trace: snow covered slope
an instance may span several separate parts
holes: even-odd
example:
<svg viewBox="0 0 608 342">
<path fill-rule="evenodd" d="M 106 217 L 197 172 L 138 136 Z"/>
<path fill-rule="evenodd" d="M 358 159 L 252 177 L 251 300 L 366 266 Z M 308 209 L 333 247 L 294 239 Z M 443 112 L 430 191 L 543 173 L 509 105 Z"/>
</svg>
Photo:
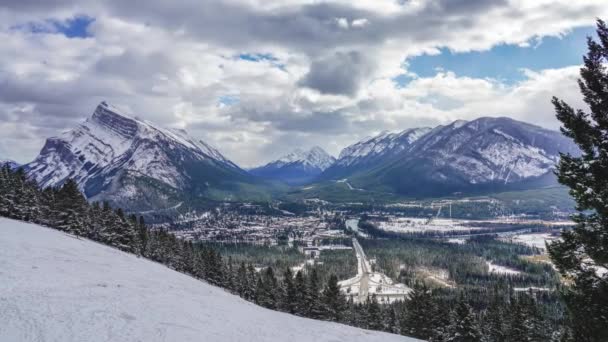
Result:
<svg viewBox="0 0 608 342">
<path fill-rule="evenodd" d="M 0 341 L 30 342 L 37 341 L 77 342 L 84 341 L 219 341 L 291 341 L 348 341 L 415 341 L 405 337 L 353 328 L 343 325 L 302 318 L 261 308 L 219 289 L 153 262 L 86 240 L 76 238 L 58 231 L 31 224 L 0 218 Z"/>
<path fill-rule="evenodd" d="M 204 142 L 190 137 L 184 130 L 166 129 L 155 126 L 149 122 L 130 117 L 103 101 L 95 110 L 92 116 L 77 127 L 64 133 L 58 137 L 49 138 L 36 159 L 25 166 L 28 175 L 44 187 L 61 185 L 67 178 L 74 178 L 88 198 L 109 200 L 128 207 L 136 206 L 142 199 L 137 193 L 148 192 L 155 194 L 150 199 L 160 199 L 168 197 L 167 192 L 200 189 L 213 186 L 225 181 L 240 180 L 247 177 L 246 173 L 216 150 Z M 158 207 L 166 207 L 171 203 L 156 203 Z M 144 206 L 151 203 L 139 203 Z"/>
<path fill-rule="evenodd" d="M 330 155 L 320 147 L 316 146 L 306 151 L 297 149 L 289 154 L 277 160 L 271 162 L 263 166 L 252 169 L 250 172 L 255 175 L 263 178 L 280 180 L 290 184 L 296 185 L 303 184 L 312 180 L 318 175 L 329 167 L 335 162 L 335 158 Z"/>
<path fill-rule="evenodd" d="M 356 187 L 379 187 L 403 194 L 420 195 L 447 195 L 457 192 L 488 192 L 532 188 L 556 184 L 556 178 L 552 173 L 558 160 L 560 152 L 577 154 L 578 150 L 571 140 L 565 137 L 561 133 L 507 118 L 481 118 L 468 122 L 460 120 L 445 126 L 438 126 L 417 140 L 408 150 L 401 153 L 394 159 L 379 165 L 373 170 L 350 180 Z"/>
<path fill-rule="evenodd" d="M 410 149 L 413 144 L 432 129 L 424 127 L 409 129 L 397 133 L 383 132 L 376 136 L 364 139 L 343 149 L 335 163 L 319 177 L 323 179 L 341 179 L 366 170 L 372 168 L 380 163 L 385 162 Z"/>
<path fill-rule="evenodd" d="M 14 169 L 18 168 L 20 165 L 16 162 L 10 159 L 1 159 L 0 157 L 0 167 L 4 167 L 2 166 L 7 165 L 10 167 L 8 168 Z"/>
</svg>

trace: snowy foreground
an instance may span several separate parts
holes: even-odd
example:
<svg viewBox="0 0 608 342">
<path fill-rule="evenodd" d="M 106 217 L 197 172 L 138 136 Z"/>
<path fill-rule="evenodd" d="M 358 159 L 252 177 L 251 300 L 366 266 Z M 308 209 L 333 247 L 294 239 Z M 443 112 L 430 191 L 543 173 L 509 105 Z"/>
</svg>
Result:
<svg viewBox="0 0 608 342">
<path fill-rule="evenodd" d="M 343 325 L 307 319 L 268 310 L 247 302 L 218 288 L 169 269 L 159 264 L 89 241 L 36 225 L 0 218 L 0 341 L 181 341 L 350 341 L 416 341 L 405 337 L 353 328 Z"/>
</svg>

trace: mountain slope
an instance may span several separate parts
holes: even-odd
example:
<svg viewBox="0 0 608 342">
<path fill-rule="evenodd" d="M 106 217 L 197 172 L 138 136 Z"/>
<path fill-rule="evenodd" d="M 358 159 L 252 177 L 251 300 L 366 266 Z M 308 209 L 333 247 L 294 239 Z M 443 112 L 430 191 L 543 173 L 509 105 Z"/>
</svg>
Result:
<svg viewBox="0 0 608 342">
<path fill-rule="evenodd" d="M 238 341 L 416 341 L 405 337 L 363 330 L 333 323 L 312 320 L 264 309 L 247 302 L 220 289 L 150 261 L 83 239 L 36 225 L 0 218 L 0 262 L 2 266 L 0 288 L 0 336 L 2 340 L 27 342 L 34 341 Z"/>
<path fill-rule="evenodd" d="M 318 177 L 322 180 L 335 179 L 335 180 L 348 177 L 353 174 L 362 172 L 371 169 L 380 163 L 385 162 L 408 150 L 419 139 L 429 132 L 430 128 L 423 127 L 405 130 L 398 133 L 383 132 L 375 137 L 368 138 L 347 147 L 342 150 L 336 162 Z"/>
<path fill-rule="evenodd" d="M 263 166 L 255 168 L 250 170 L 251 173 L 262 178 L 279 180 L 292 185 L 300 185 L 311 181 L 318 175 L 329 167 L 335 162 L 335 158 L 330 155 L 320 147 L 315 146 L 309 150 L 305 151 L 298 149 L 287 155 L 277 160 L 271 162 Z"/>
<path fill-rule="evenodd" d="M 458 121 L 446 126 L 438 126 L 416 141 L 410 149 L 401 153 L 395 159 L 385 162 L 367 173 L 357 175 L 351 179 L 352 184 L 364 188 L 369 187 L 414 196 L 448 195 L 458 192 L 471 193 L 533 188 L 556 184 L 556 179 L 553 173 L 554 166 L 559 159 L 559 152 L 579 153 L 574 144 L 560 133 L 507 118 L 481 118 L 468 122 Z"/>
<path fill-rule="evenodd" d="M 7 165 L 10 167 L 8 168 L 14 169 L 18 168 L 20 165 L 16 162 L 10 159 L 0 159 L 0 167 L 4 167 L 2 166 Z"/>
<path fill-rule="evenodd" d="M 95 110 L 92 116 L 79 126 L 56 137 L 48 138 L 37 159 L 25 166 L 28 176 L 37 181 L 44 187 L 61 185 L 67 178 L 74 178 L 90 200 L 109 200 L 115 204 L 133 209 L 138 209 L 170 206 L 176 202 L 178 197 L 184 194 L 191 196 L 207 196 L 215 190 L 230 191 L 238 188 L 238 183 L 253 183 L 252 177 L 203 141 L 191 138 L 184 130 L 164 129 L 147 122 L 127 116 L 103 101 Z"/>
</svg>

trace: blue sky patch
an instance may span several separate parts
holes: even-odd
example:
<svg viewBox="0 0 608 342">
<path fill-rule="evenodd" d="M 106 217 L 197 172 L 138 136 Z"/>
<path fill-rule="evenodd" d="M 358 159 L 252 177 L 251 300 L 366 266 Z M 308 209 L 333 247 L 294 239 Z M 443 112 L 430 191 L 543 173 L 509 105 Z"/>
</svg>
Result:
<svg viewBox="0 0 608 342">
<path fill-rule="evenodd" d="M 237 104 L 240 102 L 240 99 L 238 95 L 224 95 L 219 97 L 218 102 L 219 105 L 229 106 Z"/>
<path fill-rule="evenodd" d="M 513 84 L 526 78 L 521 69 L 530 69 L 536 71 L 544 69 L 557 68 L 582 64 L 582 57 L 586 51 L 586 36 L 595 36 L 594 27 L 586 27 L 576 29 L 562 37 L 544 37 L 541 41 L 532 40 L 529 47 L 522 47 L 515 45 L 499 45 L 487 51 L 480 52 L 454 53 L 444 48 L 439 55 L 425 55 L 413 58 L 409 62 L 408 71 L 416 74 L 421 77 L 434 77 L 439 70 L 450 71 L 461 77 L 484 78 L 492 78 L 507 84 Z M 412 78 L 404 74 L 393 79 L 400 86 L 406 85 Z"/>
<path fill-rule="evenodd" d="M 242 53 L 235 56 L 236 60 L 237 59 L 254 62 L 261 62 L 265 61 L 278 68 L 282 70 L 285 70 L 285 65 L 281 63 L 278 58 L 269 53 Z"/>
<path fill-rule="evenodd" d="M 33 33 L 56 34 L 61 34 L 69 38 L 85 38 L 93 36 L 88 31 L 88 27 L 95 19 L 88 16 L 78 16 L 65 20 L 48 19 L 42 22 L 31 22 L 11 27 L 11 29 Z"/>
</svg>

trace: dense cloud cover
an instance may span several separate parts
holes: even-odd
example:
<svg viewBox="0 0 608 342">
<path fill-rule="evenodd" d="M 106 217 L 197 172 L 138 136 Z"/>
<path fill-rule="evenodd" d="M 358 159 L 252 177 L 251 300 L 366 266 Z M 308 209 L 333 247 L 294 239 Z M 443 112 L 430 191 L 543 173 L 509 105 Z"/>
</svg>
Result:
<svg viewBox="0 0 608 342">
<path fill-rule="evenodd" d="M 426 54 L 436 54 L 445 48 L 454 52 L 485 51 L 508 43 L 526 49 L 548 36 L 562 36 L 574 28 L 593 25 L 596 17 L 608 17 L 608 9 L 603 0 L 501 0 L 497 1 L 409 0 L 376 0 L 319 2 L 314 0 L 254 0 L 106 1 L 78 0 L 18 1 L 0 0 L 0 111 L 0 156 L 24 162 L 33 159 L 47 136 L 55 135 L 88 117 L 99 101 L 106 100 L 142 118 L 168 126 L 184 128 L 219 148 L 226 155 L 244 166 L 258 165 L 298 147 L 321 145 L 334 155 L 347 144 L 382 130 L 397 130 L 483 116 L 508 116 L 557 129 L 549 99 L 555 94 L 582 106 L 575 83 L 578 71 L 576 64 L 550 69 L 522 70 L 522 80 L 510 84 L 494 78 L 470 78 L 448 70 L 438 70 L 433 77 L 421 77 L 408 68 L 408 60 Z"/>
</svg>

